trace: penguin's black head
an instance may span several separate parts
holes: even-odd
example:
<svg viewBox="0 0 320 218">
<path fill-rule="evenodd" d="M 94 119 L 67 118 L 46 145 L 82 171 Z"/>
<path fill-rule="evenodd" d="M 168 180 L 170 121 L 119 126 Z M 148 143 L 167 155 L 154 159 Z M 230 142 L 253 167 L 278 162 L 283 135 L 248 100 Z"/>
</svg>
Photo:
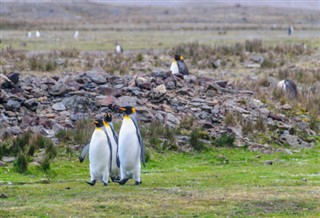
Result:
<svg viewBox="0 0 320 218">
<path fill-rule="evenodd" d="M 175 60 L 178 61 L 180 60 L 180 55 L 176 54 L 174 57 Z"/>
<path fill-rule="evenodd" d="M 107 113 L 104 118 L 104 121 L 107 122 L 112 122 L 112 115 L 109 113 Z"/>
<path fill-rule="evenodd" d="M 130 115 L 136 112 L 135 108 L 130 106 L 127 106 L 119 108 L 120 110 L 124 112 L 128 115 Z"/>
<path fill-rule="evenodd" d="M 94 122 L 97 128 L 98 127 L 103 127 L 104 125 L 103 124 L 103 120 L 101 119 L 98 119 L 94 120 Z"/>
</svg>

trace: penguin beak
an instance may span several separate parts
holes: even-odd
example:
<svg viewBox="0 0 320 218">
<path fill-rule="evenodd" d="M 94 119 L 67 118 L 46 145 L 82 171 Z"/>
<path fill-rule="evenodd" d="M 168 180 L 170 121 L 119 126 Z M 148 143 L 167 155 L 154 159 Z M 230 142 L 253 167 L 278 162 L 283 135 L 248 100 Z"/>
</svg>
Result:
<svg viewBox="0 0 320 218">
<path fill-rule="evenodd" d="M 122 111 L 126 111 L 126 109 L 124 108 L 118 108 Z"/>
</svg>

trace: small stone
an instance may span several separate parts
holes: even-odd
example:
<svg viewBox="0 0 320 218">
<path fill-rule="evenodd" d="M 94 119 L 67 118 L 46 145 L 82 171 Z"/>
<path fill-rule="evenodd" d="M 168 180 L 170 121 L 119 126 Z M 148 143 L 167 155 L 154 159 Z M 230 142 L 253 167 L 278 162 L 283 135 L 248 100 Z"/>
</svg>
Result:
<svg viewBox="0 0 320 218">
<path fill-rule="evenodd" d="M 21 104 L 19 101 L 11 99 L 9 99 L 6 105 L 6 108 L 9 110 L 18 110 L 20 108 Z"/>
<path fill-rule="evenodd" d="M 283 110 L 290 110 L 293 108 L 288 104 L 286 104 L 281 107 Z"/>
<path fill-rule="evenodd" d="M 6 163 L 10 163 L 14 162 L 16 158 L 14 157 L 10 157 L 4 156 L 3 158 L 2 156 L 2 161 Z"/>
<path fill-rule="evenodd" d="M 8 198 L 9 196 L 9 195 L 5 193 L 1 193 L 0 196 L 0 198 Z"/>
<path fill-rule="evenodd" d="M 57 103 L 56 103 L 52 105 L 52 109 L 57 111 L 61 111 L 66 110 L 66 109 L 65 105 L 61 102 Z"/>
<path fill-rule="evenodd" d="M 269 160 L 264 163 L 267 165 L 273 165 L 273 161 L 271 160 Z"/>
</svg>

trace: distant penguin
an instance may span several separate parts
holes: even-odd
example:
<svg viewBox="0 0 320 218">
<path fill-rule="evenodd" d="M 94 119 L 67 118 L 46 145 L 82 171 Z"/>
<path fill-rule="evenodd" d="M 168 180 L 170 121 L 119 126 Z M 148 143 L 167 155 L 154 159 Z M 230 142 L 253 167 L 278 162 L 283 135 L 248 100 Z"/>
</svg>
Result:
<svg viewBox="0 0 320 218">
<path fill-rule="evenodd" d="M 79 31 L 76 31 L 73 33 L 73 37 L 76 41 L 78 39 L 79 35 Z"/>
<path fill-rule="evenodd" d="M 123 49 L 121 45 L 118 43 L 116 45 L 116 53 L 121 54 L 119 53 L 123 53 Z"/>
<path fill-rule="evenodd" d="M 298 95 L 298 92 L 296 84 L 291 80 L 287 79 L 283 80 L 282 80 L 278 82 L 277 87 L 282 90 L 287 94 L 290 99 L 296 99 Z"/>
<path fill-rule="evenodd" d="M 291 36 L 292 35 L 294 30 L 293 26 L 289 26 L 288 29 L 288 35 Z"/>
<path fill-rule="evenodd" d="M 138 185 L 142 183 L 140 176 L 141 166 L 140 161 L 145 164 L 144 150 L 144 146 L 140 132 L 137 122 L 137 117 L 135 108 L 130 106 L 122 107 L 121 106 L 120 110 L 124 111 L 125 115 L 120 129 L 119 138 L 119 153 L 120 167 L 121 179 L 119 183 L 120 185 L 124 185 L 131 177 L 135 180 L 135 184 Z"/>
<path fill-rule="evenodd" d="M 89 147 L 89 153 L 90 169 L 91 181 L 86 183 L 92 186 L 94 186 L 97 180 L 98 180 L 102 181 L 105 186 L 107 186 L 110 172 L 111 161 L 110 163 L 111 155 L 111 150 L 109 146 L 108 145 L 109 143 L 107 135 L 106 136 L 104 129 L 103 131 L 104 125 L 103 120 L 99 119 L 94 121 L 96 122 L 95 123 L 96 127 L 91 138 L 91 139 Z"/>
<path fill-rule="evenodd" d="M 30 31 L 29 30 L 26 34 L 27 39 L 28 38 L 32 38 L 32 32 Z"/>
<path fill-rule="evenodd" d="M 108 112 L 104 118 L 104 126 L 106 130 L 107 135 L 111 145 L 110 145 L 112 149 L 112 159 L 110 176 L 112 181 L 115 182 L 120 180 L 120 163 L 118 153 L 118 136 L 115 131 L 114 128 L 112 120 L 112 115 L 109 113 Z"/>
<path fill-rule="evenodd" d="M 171 65 L 170 70 L 171 71 L 173 75 L 189 75 L 189 72 L 187 67 L 183 59 L 183 56 L 179 55 L 175 55 L 174 58 L 174 60 Z"/>
<path fill-rule="evenodd" d="M 35 37 L 38 38 L 42 37 L 41 36 L 41 35 L 40 31 L 36 31 L 35 33 Z"/>
</svg>

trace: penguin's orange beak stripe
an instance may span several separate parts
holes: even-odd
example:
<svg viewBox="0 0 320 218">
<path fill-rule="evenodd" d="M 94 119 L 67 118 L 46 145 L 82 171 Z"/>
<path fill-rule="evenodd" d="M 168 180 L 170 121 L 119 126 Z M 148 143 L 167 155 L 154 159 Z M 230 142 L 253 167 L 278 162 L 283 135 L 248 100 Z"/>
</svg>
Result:
<svg viewBox="0 0 320 218">
<path fill-rule="evenodd" d="M 94 120 L 94 123 L 96 124 L 100 123 L 96 120 Z"/>
<path fill-rule="evenodd" d="M 123 108 L 118 108 L 122 111 L 125 111 L 127 109 Z"/>
</svg>

